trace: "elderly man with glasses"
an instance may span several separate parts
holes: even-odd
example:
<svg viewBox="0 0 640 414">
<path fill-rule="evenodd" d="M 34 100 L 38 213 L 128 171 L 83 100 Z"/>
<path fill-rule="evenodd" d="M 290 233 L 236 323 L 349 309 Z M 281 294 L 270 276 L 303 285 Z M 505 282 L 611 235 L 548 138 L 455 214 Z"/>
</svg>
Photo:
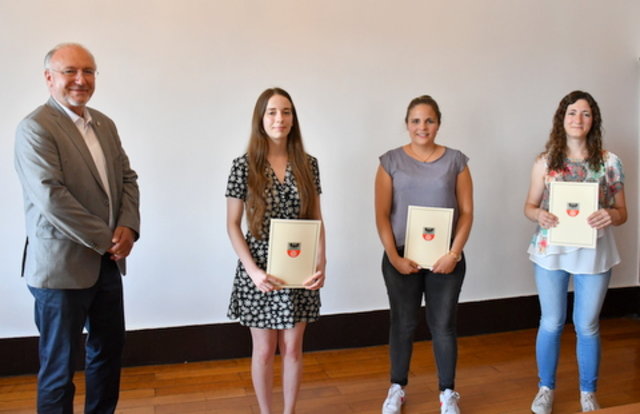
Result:
<svg viewBox="0 0 640 414">
<path fill-rule="evenodd" d="M 38 413 L 72 413 L 75 388 L 73 382 L 74 364 L 80 352 L 80 339 L 84 328 L 88 333 L 85 344 L 86 413 L 113 413 L 118 401 L 121 363 L 125 329 L 121 275 L 126 274 L 125 261 L 139 235 L 139 193 L 136 173 L 130 166 L 113 121 L 102 113 L 86 106 L 94 91 L 97 72 L 94 57 L 85 47 L 70 42 L 56 46 L 46 55 L 44 75 L 51 96 L 49 100 L 26 117 L 17 128 L 15 146 L 15 165 L 23 190 L 26 221 L 26 236 L 22 273 L 35 300 L 35 321 L 40 334 L 39 348 L 40 366 L 38 377 Z"/>
</svg>

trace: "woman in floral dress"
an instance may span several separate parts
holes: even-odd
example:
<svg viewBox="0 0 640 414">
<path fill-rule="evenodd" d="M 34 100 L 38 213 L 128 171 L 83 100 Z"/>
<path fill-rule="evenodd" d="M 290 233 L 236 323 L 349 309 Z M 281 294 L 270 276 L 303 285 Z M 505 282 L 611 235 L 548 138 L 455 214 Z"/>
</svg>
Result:
<svg viewBox="0 0 640 414">
<path fill-rule="evenodd" d="M 315 274 L 304 283 L 305 289 L 282 288 L 282 281 L 266 273 L 270 219 L 322 219 L 319 198 L 321 191 L 317 160 L 304 152 L 296 110 L 288 93 L 280 88 L 272 88 L 264 91 L 258 99 L 254 109 L 251 134 L 247 153 L 233 161 L 226 192 L 227 202 L 227 230 L 233 247 L 239 258 L 229 307 L 228 316 L 249 327 L 252 338 L 252 378 L 261 414 L 272 413 L 273 366 L 275 354 L 278 347 L 282 360 L 282 382 L 285 414 L 294 413 L 302 372 L 302 342 L 306 324 L 318 319 L 320 304 L 319 289 L 324 285 L 326 264 L 324 242 L 324 227 L 322 227 Z M 243 235 L 241 225 L 245 209 L 248 231 Z"/>
<path fill-rule="evenodd" d="M 541 310 L 541 317 L 536 343 L 536 354 L 539 376 L 539 389 L 531 407 L 532 412 L 539 414 L 551 413 L 556 382 L 556 373 L 560 349 L 560 338 L 566 318 L 567 297 L 569 278 L 573 275 L 574 293 L 573 320 L 577 337 L 577 357 L 579 372 L 580 400 L 583 412 L 597 410 L 599 406 L 595 396 L 600 358 L 599 316 L 613 268 L 620 260 L 611 227 L 623 224 L 627 218 L 623 181 L 624 176 L 620 159 L 614 154 L 602 148 L 602 122 L 598 104 L 589 93 L 574 90 L 562 99 L 555 113 L 552 130 L 544 153 L 537 157 L 532 170 L 530 187 L 524 210 L 526 217 L 538 224 L 528 251 L 530 259 L 533 263 Z M 548 230 L 558 224 L 559 218 L 549 212 L 549 184 L 554 181 L 599 182 L 599 205 L 597 210 L 587 218 L 588 225 L 598 230 L 596 249 L 548 245 Z"/>
</svg>

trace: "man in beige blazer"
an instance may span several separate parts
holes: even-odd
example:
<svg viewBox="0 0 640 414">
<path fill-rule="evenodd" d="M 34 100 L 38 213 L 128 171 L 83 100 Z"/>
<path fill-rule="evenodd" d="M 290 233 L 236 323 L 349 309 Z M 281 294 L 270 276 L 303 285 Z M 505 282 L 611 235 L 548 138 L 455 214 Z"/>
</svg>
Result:
<svg viewBox="0 0 640 414">
<path fill-rule="evenodd" d="M 86 379 L 85 413 L 114 413 L 118 398 L 122 349 L 124 342 L 124 317 L 121 274 L 125 274 L 125 260 L 139 235 L 139 194 L 136 173 L 130 166 L 113 121 L 103 114 L 86 106 L 94 91 L 96 74 L 96 65 L 93 55 L 80 44 L 60 44 L 45 56 L 45 79 L 51 95 L 48 101 L 26 117 L 17 128 L 15 146 L 15 165 L 23 189 L 27 234 L 22 273 L 35 300 L 35 319 L 40 335 L 40 368 L 38 376 L 38 413 L 72 413 L 75 388 L 73 384 L 74 362 L 83 328 L 87 329 L 85 369 Z"/>
</svg>

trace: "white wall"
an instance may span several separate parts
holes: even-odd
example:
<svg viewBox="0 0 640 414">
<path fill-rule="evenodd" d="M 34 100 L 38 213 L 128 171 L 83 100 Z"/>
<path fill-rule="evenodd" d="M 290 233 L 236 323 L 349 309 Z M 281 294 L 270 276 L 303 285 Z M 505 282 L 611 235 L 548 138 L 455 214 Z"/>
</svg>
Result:
<svg viewBox="0 0 640 414">
<path fill-rule="evenodd" d="M 328 281 L 323 293 L 323 313 L 328 314 L 387 308 L 386 296 L 379 268 L 381 253 L 373 218 L 373 178 L 380 153 L 409 141 L 402 121 L 409 99 L 427 92 L 438 100 L 444 115 L 438 141 L 467 153 L 475 185 L 476 222 L 466 250 L 469 266 L 462 302 L 535 294 L 526 248 L 534 226 L 521 214 L 532 160 L 543 148 L 557 103 L 565 93 L 578 88 L 590 91 L 600 103 L 606 125 L 605 145 L 621 156 L 626 166 L 629 222 L 615 232 L 624 262 L 615 269 L 612 286 L 638 286 L 638 173 L 640 1 L 473 0 L 445 1 L 289 0 L 180 0 L 93 0 L 82 3 L 68 1 L 0 0 L 0 52 L 3 59 L 0 81 L 0 188 L 2 195 L 0 254 L 0 338 L 36 335 L 32 319 L 32 298 L 18 275 L 24 236 L 21 192 L 13 168 L 13 137 L 17 122 L 47 98 L 41 64 L 44 53 L 61 41 L 78 41 L 89 47 L 97 57 L 100 73 L 92 105 L 113 117 L 141 182 L 143 234 L 132 255 L 125 287 L 128 328 L 133 329 L 227 322 L 226 311 L 236 260 L 225 233 L 225 185 L 232 158 L 245 151 L 253 102 L 264 88 L 278 85 L 290 91 L 297 106 L 307 150 L 319 158 L 323 190 L 323 207 L 328 237 Z"/>
</svg>

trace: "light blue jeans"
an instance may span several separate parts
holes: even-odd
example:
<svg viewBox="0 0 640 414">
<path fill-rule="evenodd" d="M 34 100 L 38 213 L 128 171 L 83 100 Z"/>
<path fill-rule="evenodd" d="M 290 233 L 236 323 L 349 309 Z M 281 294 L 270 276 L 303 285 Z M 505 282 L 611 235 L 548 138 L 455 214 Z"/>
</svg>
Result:
<svg viewBox="0 0 640 414">
<path fill-rule="evenodd" d="M 573 321 L 577 337 L 577 344 L 576 351 L 579 373 L 580 391 L 596 392 L 600 358 L 599 315 L 603 304 L 611 274 L 610 270 L 600 274 L 574 274 L 574 294 Z M 563 270 L 548 270 L 534 264 L 535 276 L 541 310 L 541 318 L 536 343 L 536 356 L 540 380 L 539 385 L 555 389 L 556 381 L 556 373 L 560 350 L 560 340 L 564 325 L 566 321 L 568 286 L 571 274 Z"/>
</svg>

